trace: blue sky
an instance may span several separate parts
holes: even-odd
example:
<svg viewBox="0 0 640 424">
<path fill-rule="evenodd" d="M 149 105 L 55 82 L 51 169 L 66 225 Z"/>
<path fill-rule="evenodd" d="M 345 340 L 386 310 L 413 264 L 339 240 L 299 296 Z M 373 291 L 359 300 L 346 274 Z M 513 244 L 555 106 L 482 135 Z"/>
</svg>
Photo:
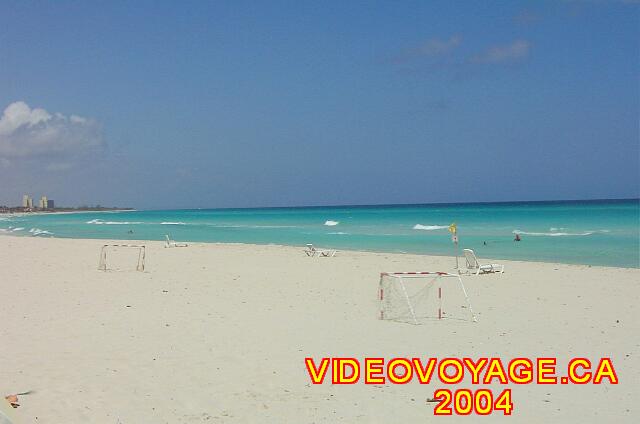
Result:
<svg viewBox="0 0 640 424">
<path fill-rule="evenodd" d="M 635 1 L 593 1 L 479 2 L 74 2 L 0 1 L 0 113 L 0 204 L 18 204 L 24 192 L 52 197 L 60 204 L 102 204 L 151 208 L 216 207 L 451 202 L 639 197 L 640 193 L 639 135 L 640 5 Z"/>
</svg>

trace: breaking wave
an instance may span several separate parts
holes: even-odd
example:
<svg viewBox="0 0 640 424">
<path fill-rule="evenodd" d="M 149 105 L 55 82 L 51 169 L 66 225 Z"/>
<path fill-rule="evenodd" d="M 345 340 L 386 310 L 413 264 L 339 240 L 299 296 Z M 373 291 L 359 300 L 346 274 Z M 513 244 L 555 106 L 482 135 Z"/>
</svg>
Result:
<svg viewBox="0 0 640 424">
<path fill-rule="evenodd" d="M 159 224 L 164 225 L 187 225 L 186 223 L 182 222 L 162 222 Z"/>
<path fill-rule="evenodd" d="M 86 222 L 87 224 L 108 225 L 125 225 L 142 224 L 142 222 L 117 221 L 104 221 L 100 219 L 94 219 Z"/>
<path fill-rule="evenodd" d="M 326 226 L 335 226 L 339 224 L 339 221 L 328 220 L 323 224 Z"/>
<path fill-rule="evenodd" d="M 417 224 L 412 228 L 415 230 L 423 230 L 430 231 L 434 230 L 445 229 L 449 227 L 450 226 L 434 225 L 425 225 Z"/>
<path fill-rule="evenodd" d="M 204 223 L 199 224 L 188 224 L 191 225 L 201 225 L 216 228 L 232 228 L 255 229 L 271 229 L 292 228 L 299 228 L 299 226 L 291 225 L 261 225 L 239 224 L 224 224 Z"/>
<path fill-rule="evenodd" d="M 610 230 L 593 230 L 576 233 L 562 232 L 556 231 L 559 229 L 552 228 L 550 232 L 529 232 L 516 229 L 511 232 L 515 234 L 534 236 L 548 236 L 552 237 L 565 236 L 587 236 L 592 235 L 598 233 L 608 233 Z"/>
<path fill-rule="evenodd" d="M 46 230 L 44 230 L 37 228 L 31 228 L 29 231 L 30 234 L 31 232 L 34 236 L 43 235 L 41 234 L 47 235 L 51 235 L 52 233 Z"/>
</svg>

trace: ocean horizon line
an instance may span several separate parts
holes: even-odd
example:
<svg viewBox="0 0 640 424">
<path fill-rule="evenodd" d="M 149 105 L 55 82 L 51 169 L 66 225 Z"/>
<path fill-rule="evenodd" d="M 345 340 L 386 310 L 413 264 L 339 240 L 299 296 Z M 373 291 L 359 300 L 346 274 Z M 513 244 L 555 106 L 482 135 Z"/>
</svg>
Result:
<svg viewBox="0 0 640 424">
<path fill-rule="evenodd" d="M 149 211 L 199 211 L 250 210 L 289 209 L 320 209 L 343 208 L 401 207 L 447 206 L 501 205 L 544 204 L 569 204 L 592 203 L 618 203 L 635 201 L 640 203 L 640 197 L 636 198 L 609 198 L 587 199 L 567 199 L 545 200 L 523 200 L 501 201 L 483 201 L 461 202 L 444 202 L 422 203 L 396 203 L 362 204 L 306 205 L 284 206 L 262 206 L 240 207 L 196 207 L 174 208 L 134 208 L 129 210 L 113 211 L 114 212 Z"/>
</svg>

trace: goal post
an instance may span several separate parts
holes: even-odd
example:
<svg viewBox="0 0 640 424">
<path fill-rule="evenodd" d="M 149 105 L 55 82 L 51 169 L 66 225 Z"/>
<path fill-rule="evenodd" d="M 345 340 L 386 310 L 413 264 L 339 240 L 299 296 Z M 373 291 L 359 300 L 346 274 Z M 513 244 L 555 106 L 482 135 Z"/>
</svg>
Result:
<svg viewBox="0 0 640 424">
<path fill-rule="evenodd" d="M 380 276 L 378 297 L 379 303 L 379 319 L 409 323 L 417 325 L 430 321 L 451 320 L 478 322 L 460 275 L 443 272 L 382 272 Z"/>
<path fill-rule="evenodd" d="M 137 250 L 137 254 L 136 271 L 144 272 L 145 267 L 146 249 L 146 245 L 116 244 L 104 244 L 101 249 L 99 261 L 98 270 L 106 271 L 113 268 L 109 268 L 107 260 L 107 253 L 111 251 L 110 257 L 118 250 L 121 248 Z"/>
</svg>

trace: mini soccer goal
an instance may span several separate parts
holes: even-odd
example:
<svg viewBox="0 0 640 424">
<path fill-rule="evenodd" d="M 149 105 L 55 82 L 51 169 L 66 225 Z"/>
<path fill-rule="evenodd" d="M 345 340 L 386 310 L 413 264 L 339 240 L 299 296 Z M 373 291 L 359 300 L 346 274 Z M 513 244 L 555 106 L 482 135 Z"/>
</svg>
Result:
<svg viewBox="0 0 640 424">
<path fill-rule="evenodd" d="M 379 289 L 379 319 L 409 323 L 418 325 L 429 321 L 448 320 L 477 321 L 465 288 L 459 275 L 442 272 L 384 272 L 380 274 Z"/>
<path fill-rule="evenodd" d="M 98 269 L 103 271 L 112 270 L 117 270 L 121 271 L 135 268 L 136 271 L 144 271 L 145 267 L 145 263 L 146 249 L 145 245 L 111 244 L 102 245 L 100 256 Z"/>
</svg>

